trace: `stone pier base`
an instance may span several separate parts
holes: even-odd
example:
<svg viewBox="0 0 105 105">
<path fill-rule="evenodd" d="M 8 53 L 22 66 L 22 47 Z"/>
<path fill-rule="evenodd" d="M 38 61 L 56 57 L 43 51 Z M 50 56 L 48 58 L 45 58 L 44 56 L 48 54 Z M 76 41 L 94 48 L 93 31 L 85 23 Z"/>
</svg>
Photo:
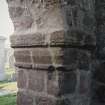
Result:
<svg viewBox="0 0 105 105">
<path fill-rule="evenodd" d="M 101 89 L 104 90 L 104 86 L 102 88 L 96 89 L 99 87 L 93 88 L 97 85 L 94 81 L 96 76 L 97 78 L 98 73 L 95 74 L 96 71 L 97 61 L 103 61 L 104 57 L 100 58 L 105 51 L 104 47 L 105 46 L 101 47 L 102 43 L 104 46 L 104 37 L 105 35 L 100 32 L 104 31 L 103 25 L 104 27 L 104 13 L 100 14 L 105 9 L 103 8 L 97 10 L 98 7 L 100 7 L 100 2 L 97 0 L 7 0 L 10 14 L 10 16 L 14 24 L 14 29 L 15 29 L 14 33 L 11 37 L 11 45 L 14 49 L 15 63 L 16 69 L 18 72 L 18 88 L 19 88 L 17 100 L 17 105 L 91 105 L 96 105 L 94 99 L 96 98 L 95 95 L 99 98 L 101 96 L 104 101 Z M 103 21 L 98 22 L 98 19 L 102 19 Z M 98 95 L 96 90 L 100 90 L 99 91 Z M 97 36 L 101 34 L 101 37 Z M 98 30 L 100 33 L 97 33 Z M 97 52 L 97 48 L 99 52 Z M 101 54 L 101 50 L 103 51 Z M 100 105 L 102 104 L 97 104 Z"/>
</svg>

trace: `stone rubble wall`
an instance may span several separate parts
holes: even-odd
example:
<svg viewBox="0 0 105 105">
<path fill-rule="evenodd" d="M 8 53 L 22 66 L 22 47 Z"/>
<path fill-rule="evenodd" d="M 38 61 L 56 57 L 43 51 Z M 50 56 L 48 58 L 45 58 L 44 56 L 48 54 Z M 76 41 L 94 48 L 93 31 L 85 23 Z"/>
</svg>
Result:
<svg viewBox="0 0 105 105">
<path fill-rule="evenodd" d="M 18 88 L 19 88 L 17 100 L 17 105 L 88 105 L 92 105 L 95 101 L 90 99 L 94 98 L 95 89 L 93 87 L 91 92 L 91 83 L 94 82 L 93 73 L 96 66 L 97 61 L 96 54 L 97 53 L 96 48 L 97 43 L 96 42 L 98 38 L 96 36 L 96 29 L 102 30 L 96 24 L 96 20 L 97 20 L 95 16 L 99 13 L 100 14 L 101 9 L 96 10 L 96 4 L 95 0 L 7 0 L 11 19 L 13 20 L 15 30 L 13 35 L 11 37 L 11 45 L 14 49 L 15 61 L 15 65 L 18 72 Z M 96 104 L 99 105 L 101 104 Z"/>
</svg>

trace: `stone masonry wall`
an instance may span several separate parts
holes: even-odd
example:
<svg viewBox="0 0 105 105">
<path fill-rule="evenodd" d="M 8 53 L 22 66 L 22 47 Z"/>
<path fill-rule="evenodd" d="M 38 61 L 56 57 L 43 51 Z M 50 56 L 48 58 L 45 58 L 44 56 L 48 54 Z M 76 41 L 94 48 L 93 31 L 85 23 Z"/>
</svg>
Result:
<svg viewBox="0 0 105 105">
<path fill-rule="evenodd" d="M 104 41 L 101 40 L 104 32 L 104 28 L 103 21 L 99 23 L 95 21 L 101 18 L 101 16 L 104 17 L 104 13 L 100 15 L 100 11 L 104 11 L 104 8 L 99 7 L 98 10 L 96 7 L 102 4 L 100 2 L 98 3 L 99 0 L 87 0 L 7 0 L 11 19 L 13 20 L 15 30 L 13 35 L 11 37 L 11 45 L 14 49 L 15 61 L 15 65 L 18 72 L 18 88 L 19 88 L 17 100 L 17 105 L 94 105 L 101 105 L 96 102 L 94 97 L 102 94 L 102 101 L 104 98 L 100 85 L 99 88 L 99 95 L 97 95 L 94 86 L 99 85 L 94 82 L 95 75 L 98 75 L 98 73 L 95 74 L 96 69 L 96 65 L 99 64 L 98 61 L 104 61 L 104 53 L 102 57 L 101 50 L 96 50 L 96 44 L 98 49 L 101 45 L 102 42 L 104 47 Z M 100 78 L 96 78 L 104 84 L 104 80 Z M 103 31 L 100 37 L 97 33 Z M 105 67 L 103 63 L 99 66 Z M 105 88 L 102 84 L 103 90 Z M 96 55 L 100 55 L 97 58 Z M 101 74 L 104 71 L 100 71 Z M 100 43 L 95 43 L 98 41 Z M 102 23 L 102 28 L 101 26 Z"/>
</svg>

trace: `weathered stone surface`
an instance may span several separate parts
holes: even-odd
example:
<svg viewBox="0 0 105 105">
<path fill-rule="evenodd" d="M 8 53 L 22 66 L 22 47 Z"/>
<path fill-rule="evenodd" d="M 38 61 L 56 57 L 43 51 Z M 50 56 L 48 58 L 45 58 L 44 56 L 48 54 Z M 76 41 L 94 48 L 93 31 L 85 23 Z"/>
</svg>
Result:
<svg viewBox="0 0 105 105">
<path fill-rule="evenodd" d="M 81 31 L 78 29 L 74 30 L 74 29 L 70 31 L 68 31 L 66 32 L 62 30 L 63 31 L 58 31 L 54 32 L 51 34 L 50 45 L 53 46 L 69 46 L 67 45 L 72 46 L 81 46 L 90 45 L 95 46 L 96 44 L 96 40 L 95 36 L 91 34 L 92 35 L 87 34 L 87 33 L 82 31 L 81 29 Z"/>
<path fill-rule="evenodd" d="M 72 104 L 71 104 L 70 100 L 66 98 L 63 99 L 59 98 L 54 99 L 54 98 L 45 97 L 41 96 L 37 96 L 36 99 L 36 104 L 39 105 L 74 105 Z"/>
<path fill-rule="evenodd" d="M 94 1 L 89 1 L 78 0 L 74 1 L 74 3 L 75 5 L 70 4 L 72 3 L 67 3 L 64 8 L 65 12 L 65 15 L 67 16 L 65 16 L 67 23 L 68 24 L 70 28 L 82 30 L 83 32 L 94 33 L 95 28 L 95 24 L 94 9 Z"/>
<path fill-rule="evenodd" d="M 94 82 L 92 85 L 92 94 L 91 105 L 104 105 L 105 103 L 105 86 L 103 84 L 97 83 Z"/>
<path fill-rule="evenodd" d="M 101 83 L 105 83 L 105 74 L 104 76 L 105 72 L 105 63 L 99 63 L 101 64 L 97 65 L 97 67 L 95 71 L 93 73 L 93 80 L 95 80 Z"/>
<path fill-rule="evenodd" d="M 18 77 L 17 81 L 19 82 L 17 82 L 18 88 L 27 88 L 28 77 L 27 76 L 27 72 L 23 70 L 19 70 L 21 71 L 18 71 Z"/>
<path fill-rule="evenodd" d="M 43 46 L 47 45 L 45 43 L 45 37 L 47 36 L 37 33 L 35 34 L 21 35 L 22 36 L 18 35 L 20 36 L 16 35 L 18 36 L 15 35 L 11 36 L 11 41 L 12 45 L 10 46 L 15 47 L 27 47 L 36 46 L 40 46 L 45 45 Z"/>
<path fill-rule="evenodd" d="M 32 67 L 33 67 L 31 63 L 26 63 L 20 62 L 16 62 L 15 65 L 16 67 L 21 68 L 32 69 Z"/>
<path fill-rule="evenodd" d="M 75 93 L 75 90 L 77 81 L 76 74 L 72 71 L 67 72 L 65 71 L 66 72 L 60 71 L 58 71 L 53 72 L 48 72 L 48 76 L 47 85 L 48 94 L 51 94 L 57 96 L 65 95 L 68 94 L 66 95 L 70 94 Z"/>
<path fill-rule="evenodd" d="M 33 97 L 30 96 L 26 93 L 18 92 L 17 97 L 17 105 L 33 105 Z"/>
<path fill-rule="evenodd" d="M 58 96 L 60 92 L 59 83 L 59 81 L 57 79 L 57 72 L 55 71 L 50 72 L 49 70 L 47 77 L 47 90 L 48 94 L 49 94 L 53 95 Z"/>
<path fill-rule="evenodd" d="M 81 50 L 80 51 L 78 55 L 78 68 L 84 70 L 90 70 L 90 68 L 91 70 L 90 65 L 92 61 L 91 57 L 92 57 L 90 52 L 86 51 L 88 52 Z"/>
<path fill-rule="evenodd" d="M 36 105 L 56 105 L 56 100 L 46 97 L 41 96 L 37 96 L 36 99 Z"/>
<path fill-rule="evenodd" d="M 80 97 L 78 97 L 77 101 L 75 98 L 71 100 L 73 100 L 71 103 L 71 105 L 90 105 L 89 100 L 90 102 L 89 98 L 83 97 L 78 98 Z M 68 105 L 69 105 L 69 104 L 68 103 Z"/>
<path fill-rule="evenodd" d="M 31 71 L 28 71 L 29 80 L 28 83 L 29 81 L 28 88 L 29 89 L 36 91 L 41 92 L 45 90 L 45 81 L 46 77 L 45 79 L 46 73 L 45 71 L 35 71 L 29 70 Z"/>
<path fill-rule="evenodd" d="M 29 63 L 33 62 L 31 60 L 31 56 L 30 51 L 26 49 L 27 50 L 20 50 L 14 51 L 15 61 L 18 62 Z"/>
<path fill-rule="evenodd" d="M 63 94 L 68 94 L 75 93 L 76 86 L 77 80 L 77 78 L 75 72 L 71 71 L 72 72 L 65 72 L 61 71 L 63 72 L 59 72 L 59 81 L 58 79 L 59 83 L 60 92 L 61 96 Z"/>
<path fill-rule="evenodd" d="M 74 67 L 77 66 L 77 60 L 78 60 L 77 55 L 78 55 L 78 50 L 75 49 L 72 49 L 72 48 L 66 48 L 66 49 L 65 48 L 52 48 L 52 49 L 50 49 L 51 52 L 50 53 L 52 54 L 52 61 L 53 61 L 53 63 L 55 63 L 55 64 L 63 65 L 63 66 L 71 66 L 71 67 Z M 74 54 L 74 56 L 72 54 Z M 72 56 L 71 55 L 72 55 Z"/>
<path fill-rule="evenodd" d="M 104 9 L 105 3 L 104 4 L 105 1 L 100 1 L 96 0 L 96 17 L 97 23 L 96 21 L 97 25 L 96 35 L 97 39 L 97 58 L 101 60 L 104 60 L 105 56 L 105 18 L 104 20 L 105 16 L 105 7 Z"/>
<path fill-rule="evenodd" d="M 47 64 L 52 65 L 53 61 L 52 62 L 51 51 L 50 53 L 49 48 L 37 48 L 32 50 L 32 55 L 33 63 L 36 64 Z"/>
<path fill-rule="evenodd" d="M 21 35 L 17 36 L 15 35 L 11 36 L 12 47 L 25 47 L 34 46 L 32 47 L 37 46 L 80 46 L 78 47 L 87 46 L 95 46 L 96 44 L 96 37 L 94 35 L 90 35 L 84 32 L 78 30 L 74 30 L 65 32 L 66 31 L 60 30 L 62 31 L 58 31 L 48 34 L 43 34 L 39 33 L 30 35 L 23 35 L 19 36 Z M 50 36 L 49 42 L 46 42 L 47 39 L 48 41 L 48 37 Z"/>
<path fill-rule="evenodd" d="M 87 96 L 90 92 L 90 86 L 91 82 L 90 77 L 91 79 L 91 73 L 89 72 L 80 70 L 80 82 L 79 86 L 78 90 L 79 88 L 79 93 L 82 94 L 87 94 Z"/>
<path fill-rule="evenodd" d="M 19 49 L 21 50 L 16 50 L 14 54 L 15 55 L 16 63 L 15 65 L 18 67 L 30 68 L 45 69 L 47 70 L 48 68 L 54 64 L 55 64 L 54 66 L 58 68 L 59 67 L 65 67 L 70 69 L 75 68 L 83 69 L 84 70 L 88 70 L 90 69 L 91 59 L 91 53 L 89 51 L 79 50 L 81 49 L 69 48 L 58 48 L 54 47 L 50 49 L 50 48 L 46 47 L 48 48 L 34 48 L 34 49 L 32 48 L 28 50 L 29 49 L 23 49 L 25 50 Z"/>
<path fill-rule="evenodd" d="M 16 18 L 21 16 L 23 13 L 25 9 L 26 8 L 18 7 L 10 7 L 9 10 L 11 12 L 11 16 L 13 16 L 10 18 L 15 17 Z M 15 10 L 14 11 L 14 9 L 15 9 Z"/>
</svg>

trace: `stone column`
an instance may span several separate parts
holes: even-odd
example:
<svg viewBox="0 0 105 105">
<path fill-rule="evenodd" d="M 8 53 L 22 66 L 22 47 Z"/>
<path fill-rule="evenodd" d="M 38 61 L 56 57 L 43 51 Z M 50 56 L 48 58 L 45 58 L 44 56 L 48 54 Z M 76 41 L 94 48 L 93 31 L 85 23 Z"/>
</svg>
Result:
<svg viewBox="0 0 105 105">
<path fill-rule="evenodd" d="M 5 49 L 5 41 L 6 39 L 4 37 L 0 36 L 0 81 L 4 80 L 5 78 L 5 72 L 4 68 L 5 64 L 5 57 L 6 59 L 5 52 L 6 54 Z"/>
<path fill-rule="evenodd" d="M 11 37 L 11 45 L 14 49 L 15 61 L 15 65 L 18 72 L 18 86 L 19 90 L 17 100 L 17 105 L 90 105 L 90 86 L 91 80 L 92 64 L 94 56 L 94 52 L 96 44 L 95 29 L 94 6 L 94 0 L 7 0 L 9 8 L 10 16 L 14 24 L 15 29 L 14 33 Z"/>
</svg>

